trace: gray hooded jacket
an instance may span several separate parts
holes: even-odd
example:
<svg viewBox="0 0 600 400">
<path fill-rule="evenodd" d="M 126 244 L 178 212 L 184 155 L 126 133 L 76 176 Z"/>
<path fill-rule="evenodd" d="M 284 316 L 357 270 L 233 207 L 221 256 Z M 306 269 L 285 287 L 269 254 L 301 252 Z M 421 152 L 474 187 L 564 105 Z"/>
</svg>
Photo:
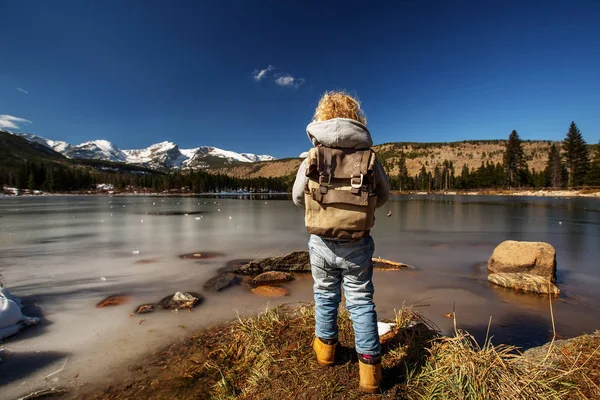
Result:
<svg viewBox="0 0 600 400">
<path fill-rule="evenodd" d="M 327 147 L 340 148 L 365 149 L 370 148 L 373 143 L 368 129 L 361 123 L 351 119 L 341 118 L 311 123 L 307 126 L 307 134 L 312 143 L 316 146 L 320 144 Z M 375 165 L 376 188 L 377 194 L 377 202 L 376 206 L 380 207 L 387 202 L 389 195 L 389 183 L 388 178 L 379 160 L 377 158 Z M 306 160 L 304 160 L 300 166 L 294 183 L 292 195 L 294 204 L 299 207 L 304 207 L 305 202 L 304 197 L 304 188 L 308 182 L 308 178 L 305 174 L 306 168 Z"/>
</svg>

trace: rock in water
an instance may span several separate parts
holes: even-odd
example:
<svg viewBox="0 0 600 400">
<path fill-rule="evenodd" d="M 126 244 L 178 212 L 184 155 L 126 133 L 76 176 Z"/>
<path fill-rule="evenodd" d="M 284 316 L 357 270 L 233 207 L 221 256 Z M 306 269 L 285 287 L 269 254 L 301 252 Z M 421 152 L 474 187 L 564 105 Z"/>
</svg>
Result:
<svg viewBox="0 0 600 400">
<path fill-rule="evenodd" d="M 244 265 L 233 270 L 234 273 L 245 275 L 257 275 L 269 271 L 298 272 L 311 272 L 310 260 L 308 251 L 297 251 L 288 254 L 282 257 L 270 257 L 254 260 Z"/>
<path fill-rule="evenodd" d="M 259 286 L 257 287 L 252 289 L 252 292 L 256 294 L 268 297 L 279 297 L 288 295 L 289 293 L 285 288 L 270 286 Z"/>
<path fill-rule="evenodd" d="M 493 253 L 488 262 L 488 269 L 489 273 L 525 273 L 540 276 L 553 283 L 556 283 L 556 251 L 550 244 L 542 242 L 522 242 L 509 240 L 503 242 L 494 249 Z"/>
<path fill-rule="evenodd" d="M 520 291 L 546 294 L 559 295 L 560 291 L 557 286 L 545 278 L 540 276 L 526 273 L 493 273 L 488 275 L 488 281 L 497 285 Z"/>
<path fill-rule="evenodd" d="M 194 253 L 189 253 L 178 255 L 182 259 L 209 259 L 223 256 L 223 254 L 222 253 L 212 252 L 196 252 Z"/>
<path fill-rule="evenodd" d="M 239 283 L 239 279 L 234 274 L 228 273 L 216 276 L 208 280 L 204 285 L 204 289 L 208 291 L 214 292 L 219 291 L 228 287 Z"/>
<path fill-rule="evenodd" d="M 177 292 L 174 294 L 166 297 L 162 299 L 159 303 L 163 308 L 168 309 L 174 309 L 191 308 L 195 306 L 202 300 L 202 296 L 196 293 L 192 292 Z"/>
<path fill-rule="evenodd" d="M 116 295 L 114 296 L 110 296 L 99 302 L 96 306 L 97 308 L 101 308 L 115 306 L 127 303 L 129 300 L 128 296 Z"/>
<path fill-rule="evenodd" d="M 139 306 L 135 313 L 147 313 L 152 312 L 154 311 L 156 306 L 153 304 L 146 304 Z"/>
<path fill-rule="evenodd" d="M 373 267 L 376 269 L 392 270 L 396 270 L 408 268 L 415 268 L 411 266 L 403 263 L 402 263 L 390 260 L 379 258 L 372 258 L 373 263 Z"/>
<path fill-rule="evenodd" d="M 288 273 L 279 271 L 267 271 L 269 272 L 264 272 L 251 279 L 250 282 L 251 285 L 261 285 L 279 283 L 290 281 L 293 279 L 292 275 Z"/>
</svg>

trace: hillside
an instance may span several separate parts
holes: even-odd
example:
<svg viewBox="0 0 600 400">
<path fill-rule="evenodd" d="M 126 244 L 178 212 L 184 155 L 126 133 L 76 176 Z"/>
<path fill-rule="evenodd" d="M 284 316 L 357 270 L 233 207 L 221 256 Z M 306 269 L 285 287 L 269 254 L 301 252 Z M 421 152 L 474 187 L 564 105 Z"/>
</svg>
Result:
<svg viewBox="0 0 600 400">
<path fill-rule="evenodd" d="M 209 169 L 208 172 L 216 174 L 223 174 L 237 178 L 271 178 L 295 175 L 298 168 L 302 161 L 300 158 L 287 158 L 278 160 L 244 164 L 238 164 L 233 166 Z"/>
<path fill-rule="evenodd" d="M 428 172 L 433 171 L 436 165 L 441 165 L 446 160 L 453 163 L 455 171 L 460 172 L 465 164 L 471 169 L 477 169 L 483 162 L 502 163 L 506 140 L 495 140 L 493 141 L 471 141 L 444 143 L 389 143 L 373 146 L 391 176 L 395 176 L 399 174 L 398 165 L 400 153 L 404 150 L 409 176 L 416 176 L 424 164 Z M 298 158 L 293 158 L 213 169 L 209 172 L 225 174 L 238 178 L 277 177 L 287 176 L 295 174 L 302 160 Z M 523 147 L 529 168 L 540 172 L 546 167 L 551 141 L 523 141 Z"/>
<path fill-rule="evenodd" d="M 26 160 L 33 161 L 57 161 L 66 160 L 66 157 L 55 151 L 41 144 L 29 141 L 19 136 L 13 135 L 4 131 L 0 131 L 0 165 L 12 166 L 16 163 Z"/>
</svg>

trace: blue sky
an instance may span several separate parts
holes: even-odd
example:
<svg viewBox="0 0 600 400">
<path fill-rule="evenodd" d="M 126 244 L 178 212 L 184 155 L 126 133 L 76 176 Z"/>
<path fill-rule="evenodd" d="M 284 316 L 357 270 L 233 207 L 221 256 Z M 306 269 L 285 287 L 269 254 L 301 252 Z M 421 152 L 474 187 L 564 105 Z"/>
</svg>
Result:
<svg viewBox="0 0 600 400">
<path fill-rule="evenodd" d="M 398 141 L 448 141 L 505 138 L 515 128 L 523 139 L 563 139 L 571 120 L 575 120 L 588 143 L 597 143 L 600 133 L 600 0 L 531 1 L 400 0 L 377 5 L 373 2 L 267 1 L 51 1 L 0 0 L 2 28 L 0 35 L 0 114 L 5 127 L 75 143 L 93 139 L 109 139 L 122 149 L 141 148 L 162 140 L 176 141 L 182 148 L 210 145 L 241 152 L 269 154 L 279 157 L 296 156 L 310 146 L 304 131 L 320 95 L 329 89 L 345 89 L 360 96 L 375 143 Z M 9 120 L 6 115 L 30 121 Z"/>
</svg>

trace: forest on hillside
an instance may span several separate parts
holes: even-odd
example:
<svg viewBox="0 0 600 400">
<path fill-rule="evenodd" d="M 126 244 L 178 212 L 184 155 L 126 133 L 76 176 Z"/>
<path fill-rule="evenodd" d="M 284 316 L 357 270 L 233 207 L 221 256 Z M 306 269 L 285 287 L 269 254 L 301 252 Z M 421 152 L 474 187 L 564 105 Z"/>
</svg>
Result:
<svg viewBox="0 0 600 400">
<path fill-rule="evenodd" d="M 456 161 L 445 160 L 429 166 L 427 156 L 418 173 L 410 174 L 406 161 L 416 159 L 415 152 L 434 148 L 433 144 L 411 144 L 411 152 L 405 152 L 406 146 L 400 143 L 380 145 L 378 155 L 388 173 L 392 190 L 407 191 L 433 191 L 483 189 L 547 188 L 600 187 L 600 145 L 587 145 L 574 121 L 562 143 L 547 142 L 544 167 L 537 170 L 528 166 L 528 159 L 523 149 L 523 142 L 515 130 L 511 133 L 502 150 L 482 157 L 478 167 L 468 167 L 474 163 L 463 162 L 461 167 L 456 167 Z M 19 138 L 4 135 L 0 153 L 0 186 L 60 193 L 90 191 L 96 190 L 99 186 L 110 187 L 117 191 L 216 193 L 226 191 L 269 192 L 290 192 L 296 175 L 292 173 L 277 177 L 255 176 L 251 178 L 229 175 L 222 170 L 214 171 L 198 170 L 158 171 L 132 165 L 95 160 L 70 160 L 56 153 L 48 153 L 47 149 L 32 148 Z M 488 144 L 499 144 L 490 140 Z"/>
<path fill-rule="evenodd" d="M 418 173 L 411 175 L 407 166 L 407 161 L 430 153 L 417 153 L 427 150 L 428 146 L 411 146 L 411 152 L 405 152 L 400 145 L 400 152 L 390 153 L 389 151 L 378 154 L 390 178 L 390 185 L 393 190 L 407 191 L 416 190 L 423 191 L 485 189 L 548 188 L 600 187 L 600 144 L 590 146 L 584 140 L 576 124 L 572 121 L 565 139 L 560 143 L 547 143 L 546 165 L 537 170 L 528 166 L 528 160 L 523 149 L 523 142 L 516 131 L 512 131 L 501 154 L 494 154 L 503 161 L 494 162 L 489 159 L 482 159 L 478 168 L 469 168 L 466 161 L 459 170 L 453 161 L 446 160 L 433 166 L 422 163 Z M 484 152 L 481 158 L 486 158 Z"/>
</svg>

